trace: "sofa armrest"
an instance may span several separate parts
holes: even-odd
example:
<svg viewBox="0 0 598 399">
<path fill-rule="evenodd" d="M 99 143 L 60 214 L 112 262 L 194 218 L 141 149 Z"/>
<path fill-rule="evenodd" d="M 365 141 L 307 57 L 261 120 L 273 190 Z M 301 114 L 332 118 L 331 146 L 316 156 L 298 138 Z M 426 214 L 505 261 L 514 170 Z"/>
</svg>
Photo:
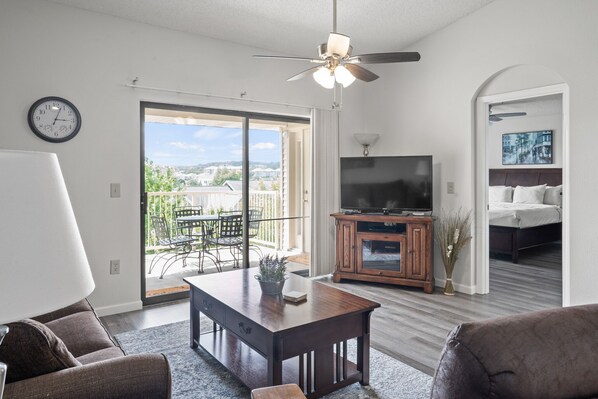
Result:
<svg viewBox="0 0 598 399">
<path fill-rule="evenodd" d="M 83 398 L 94 399 L 105 398 L 124 399 L 171 398 L 171 374 L 169 365 L 165 356 L 161 354 L 136 354 L 65 369 L 33 378 L 23 380 L 6 385 L 4 397 L 8 399 L 13 398 L 59 398 L 68 399 Z"/>
</svg>

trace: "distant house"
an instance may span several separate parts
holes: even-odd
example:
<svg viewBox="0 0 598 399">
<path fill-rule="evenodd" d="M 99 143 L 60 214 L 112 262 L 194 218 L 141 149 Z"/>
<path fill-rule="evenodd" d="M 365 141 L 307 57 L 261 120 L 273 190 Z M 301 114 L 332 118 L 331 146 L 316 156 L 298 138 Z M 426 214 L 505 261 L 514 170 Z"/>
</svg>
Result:
<svg viewBox="0 0 598 399">
<path fill-rule="evenodd" d="M 251 172 L 255 178 L 259 178 L 274 179 L 279 177 L 280 173 L 280 168 L 275 169 L 269 168 L 255 168 L 251 170 Z"/>
</svg>

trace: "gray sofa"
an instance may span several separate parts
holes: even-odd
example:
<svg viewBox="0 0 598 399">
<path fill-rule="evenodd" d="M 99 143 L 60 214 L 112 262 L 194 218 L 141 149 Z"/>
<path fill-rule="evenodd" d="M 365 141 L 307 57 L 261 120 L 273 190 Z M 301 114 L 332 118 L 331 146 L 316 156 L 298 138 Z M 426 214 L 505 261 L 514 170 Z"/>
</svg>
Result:
<svg viewBox="0 0 598 399">
<path fill-rule="evenodd" d="M 66 308 L 28 320 L 9 324 L 9 332 L 0 348 L 0 360 L 8 364 L 8 370 L 4 398 L 128 398 L 171 398 L 171 373 L 167 359 L 162 354 L 152 354 L 126 355 L 105 329 L 86 299 Z"/>
<path fill-rule="evenodd" d="M 431 399 L 472 398 L 543 398 L 593 398 L 598 396 L 598 305 L 586 305 L 535 312 L 460 325 L 449 334 L 434 378 Z"/>
</svg>

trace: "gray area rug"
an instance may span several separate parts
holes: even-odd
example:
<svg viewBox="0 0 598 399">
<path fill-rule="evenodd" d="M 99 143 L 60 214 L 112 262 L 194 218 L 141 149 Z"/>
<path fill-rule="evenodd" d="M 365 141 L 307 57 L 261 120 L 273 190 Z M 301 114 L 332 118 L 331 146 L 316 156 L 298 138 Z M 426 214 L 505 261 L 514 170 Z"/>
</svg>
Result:
<svg viewBox="0 0 598 399">
<path fill-rule="evenodd" d="M 216 360 L 199 348 L 193 350 L 189 345 L 189 322 L 185 321 L 138 331 L 133 331 L 116 335 L 117 339 L 126 353 L 131 354 L 150 352 L 164 353 L 169 360 L 173 376 L 173 399 L 197 398 L 222 399 L 250 397 L 250 390 L 243 385 Z M 356 383 L 325 396 L 330 399 L 347 399 L 376 398 L 385 399 L 416 398 L 429 398 L 432 378 L 426 374 L 402 363 L 372 348 L 370 358 L 370 386 L 362 386 Z M 210 331 L 212 324 L 208 319 L 201 317 L 201 331 Z M 355 339 L 348 342 L 350 359 L 354 361 Z"/>
</svg>

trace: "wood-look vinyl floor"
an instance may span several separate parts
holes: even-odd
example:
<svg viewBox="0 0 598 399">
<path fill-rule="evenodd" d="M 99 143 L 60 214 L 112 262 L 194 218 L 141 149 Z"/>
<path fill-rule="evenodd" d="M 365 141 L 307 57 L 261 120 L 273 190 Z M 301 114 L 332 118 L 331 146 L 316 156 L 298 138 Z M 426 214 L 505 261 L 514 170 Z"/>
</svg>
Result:
<svg viewBox="0 0 598 399">
<path fill-rule="evenodd" d="M 506 259 L 490 259 L 490 295 L 467 295 L 458 293 L 454 296 L 444 296 L 440 287 L 432 294 L 426 294 L 420 289 L 362 282 L 345 281 L 336 285 L 328 278 L 318 280 L 381 303 L 382 307 L 373 312 L 371 323 L 371 346 L 432 376 L 439 359 L 447 334 L 460 323 L 491 318 L 561 306 L 561 245 L 555 244 L 521 252 L 519 264 L 512 264 Z M 171 304 L 154 306 L 138 311 L 104 317 L 101 319 L 112 334 L 183 320 L 189 318 L 189 306 L 186 300 Z"/>
</svg>

